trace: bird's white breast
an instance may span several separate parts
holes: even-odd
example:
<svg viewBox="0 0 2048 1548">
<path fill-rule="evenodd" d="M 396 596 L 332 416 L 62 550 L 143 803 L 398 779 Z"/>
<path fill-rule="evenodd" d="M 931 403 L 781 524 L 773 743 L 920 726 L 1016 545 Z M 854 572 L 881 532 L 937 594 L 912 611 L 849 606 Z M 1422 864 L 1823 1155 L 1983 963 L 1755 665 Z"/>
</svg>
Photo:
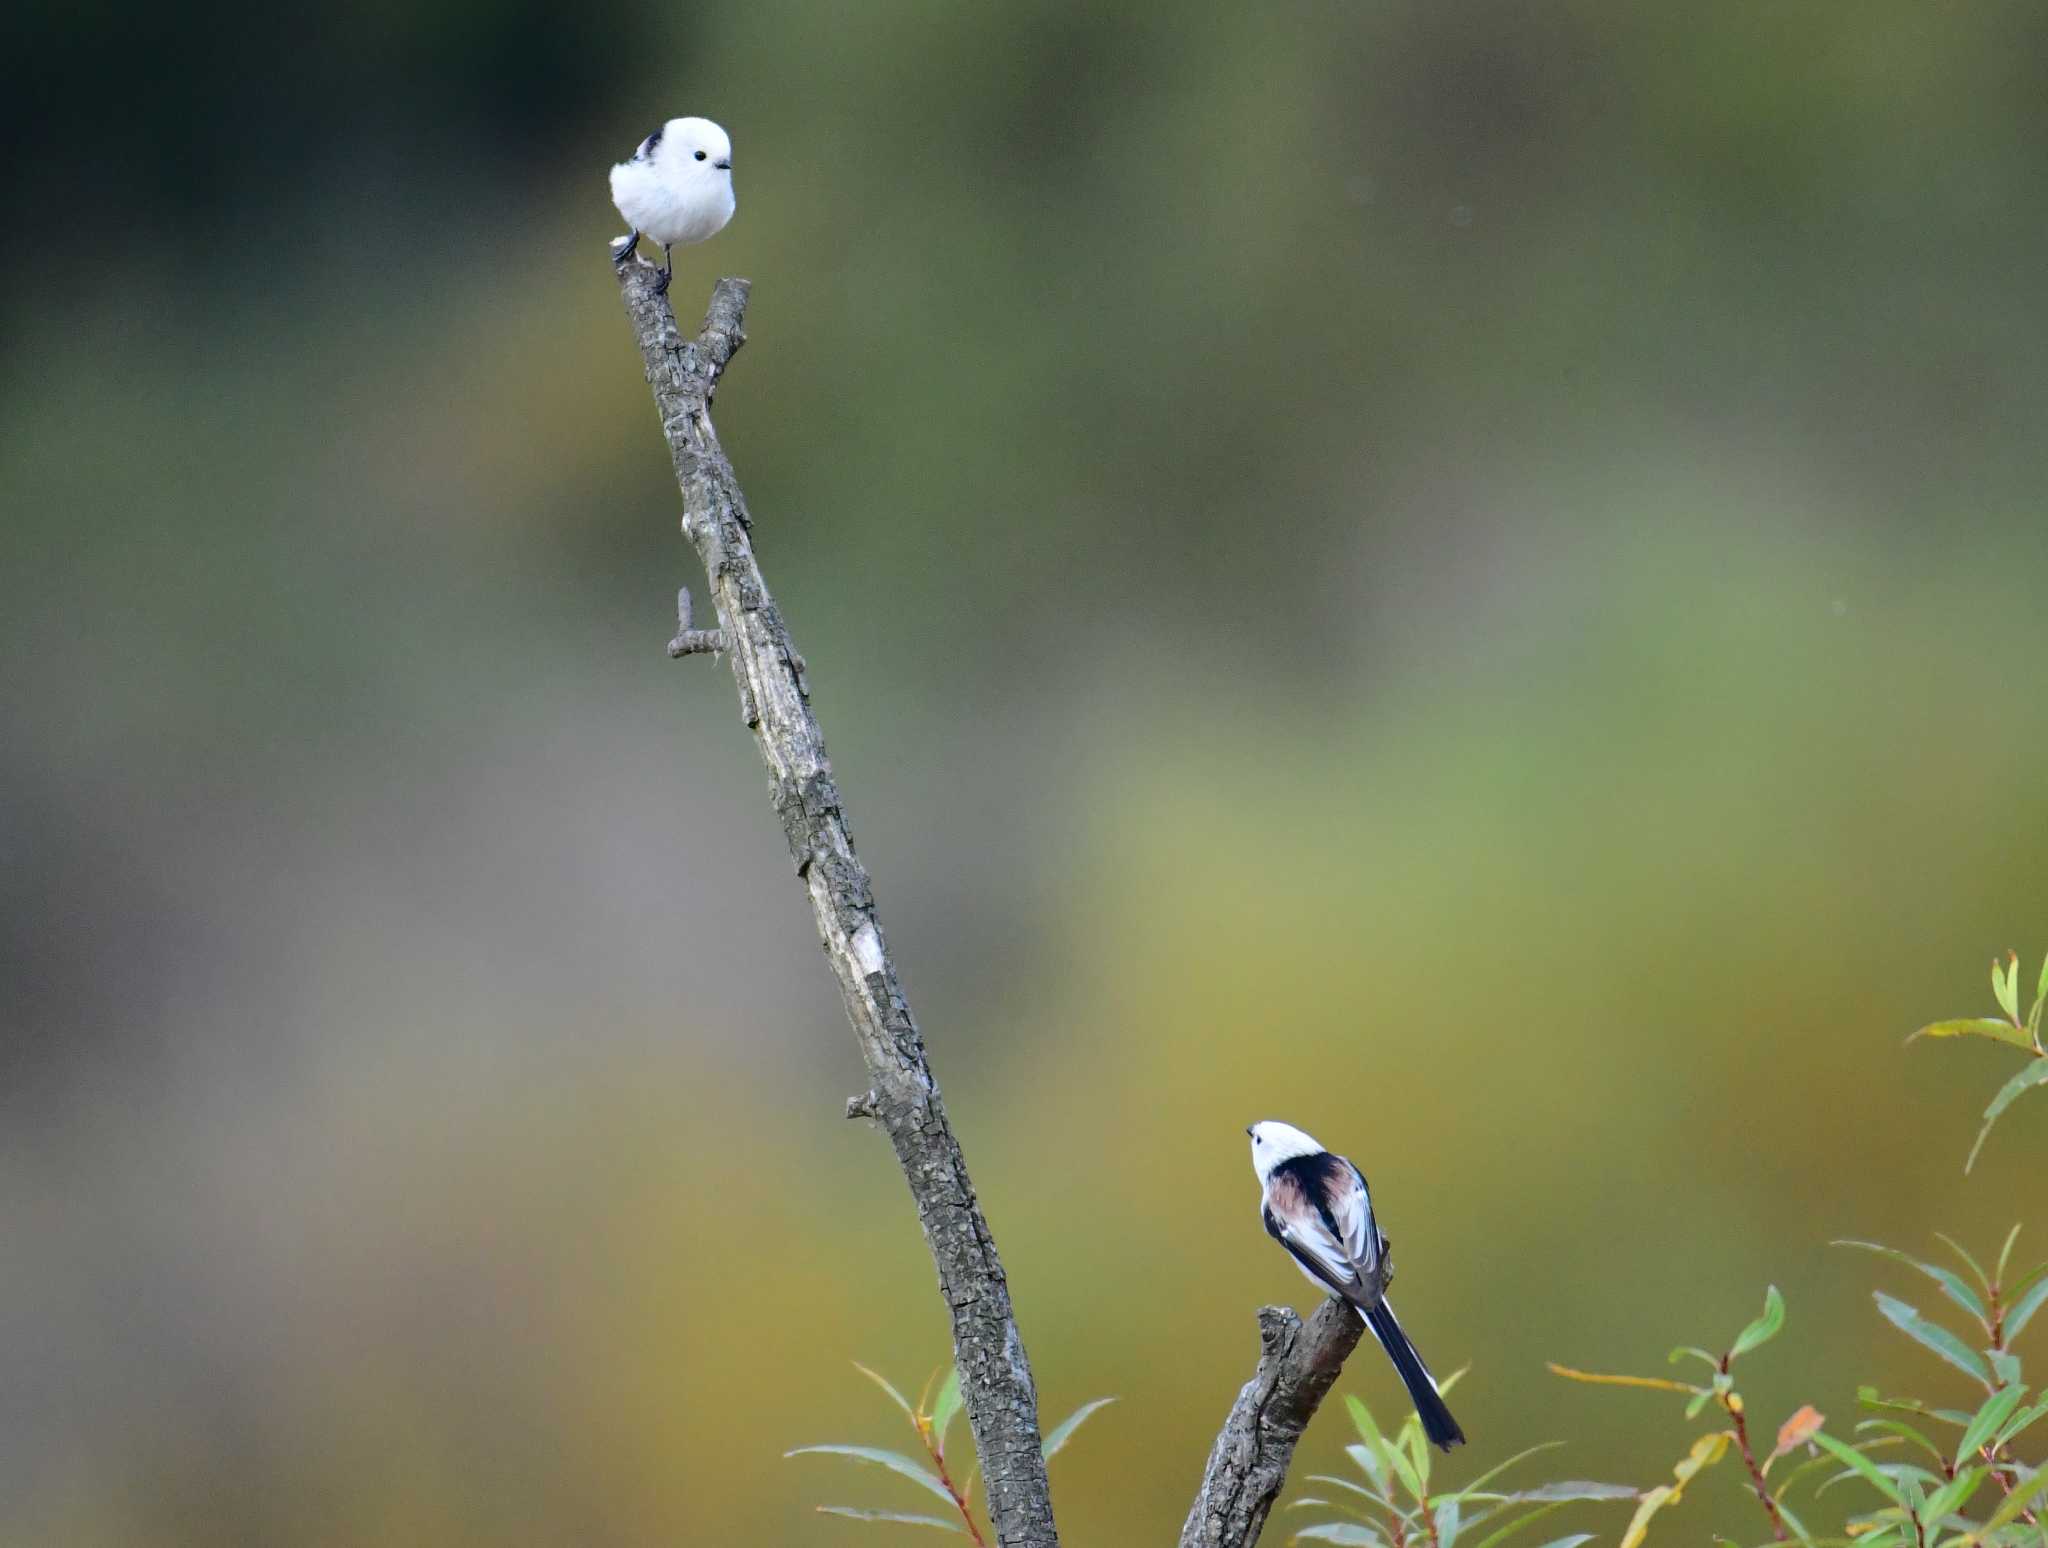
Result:
<svg viewBox="0 0 2048 1548">
<path fill-rule="evenodd" d="M 733 215 L 736 205 L 731 179 L 725 172 L 705 176 L 692 171 L 679 176 L 667 173 L 658 163 L 635 160 L 614 165 L 610 178 L 614 203 L 631 226 L 659 243 L 681 245 L 703 241 L 723 228 Z"/>
</svg>

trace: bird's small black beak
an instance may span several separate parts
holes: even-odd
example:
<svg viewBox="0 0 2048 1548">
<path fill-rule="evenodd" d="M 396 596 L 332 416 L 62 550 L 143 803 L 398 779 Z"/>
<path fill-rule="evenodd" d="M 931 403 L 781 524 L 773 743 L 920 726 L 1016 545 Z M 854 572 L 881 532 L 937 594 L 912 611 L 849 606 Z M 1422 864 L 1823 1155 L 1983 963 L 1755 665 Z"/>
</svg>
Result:
<svg viewBox="0 0 2048 1548">
<path fill-rule="evenodd" d="M 731 164 L 730 159 L 724 159 L 714 162 L 715 169 L 730 170 Z"/>
<path fill-rule="evenodd" d="M 1254 1130 L 1253 1126 L 1247 1126 L 1244 1132 L 1249 1136 L 1254 1136 Z"/>
</svg>

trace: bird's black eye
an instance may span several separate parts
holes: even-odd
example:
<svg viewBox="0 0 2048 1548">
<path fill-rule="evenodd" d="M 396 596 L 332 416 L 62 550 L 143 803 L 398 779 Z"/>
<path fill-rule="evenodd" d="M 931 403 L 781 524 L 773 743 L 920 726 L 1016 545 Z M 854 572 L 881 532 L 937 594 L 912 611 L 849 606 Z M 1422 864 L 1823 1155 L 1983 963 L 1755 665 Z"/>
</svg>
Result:
<svg viewBox="0 0 2048 1548">
<path fill-rule="evenodd" d="M 694 152 L 694 159 L 698 161 L 702 161 L 706 159 L 707 153 L 701 149 Z"/>
</svg>

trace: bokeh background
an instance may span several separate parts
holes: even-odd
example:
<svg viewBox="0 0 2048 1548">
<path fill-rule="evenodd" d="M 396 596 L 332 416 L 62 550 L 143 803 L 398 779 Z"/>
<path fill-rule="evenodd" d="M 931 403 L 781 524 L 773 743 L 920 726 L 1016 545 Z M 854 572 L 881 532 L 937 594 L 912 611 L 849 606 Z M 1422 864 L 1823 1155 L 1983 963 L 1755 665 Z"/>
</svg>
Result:
<svg viewBox="0 0 2048 1548">
<path fill-rule="evenodd" d="M 2042 1251 L 2045 1114 L 2017 1107 L 1966 1180 L 1961 1159 L 2009 1052 L 1899 1041 L 1922 1020 L 1987 1010 L 1990 954 L 2046 949 L 2043 640 L 2048 15 L 2031 3 L 1024 5 L 226 4 L 130 13 L 32 0 L 6 23 L 0 581 L 8 647 L 0 762 L 0 1541 L 25 1544 L 886 1543 L 893 1530 L 814 1516 L 815 1502 L 918 1506 L 900 1481 L 782 1452 L 810 1441 L 907 1441 L 851 1358 L 917 1385 L 946 1350 L 932 1274 L 885 1145 L 837 1115 L 860 1070 L 722 668 L 665 658 L 676 586 L 699 580 L 606 253 L 606 167 L 666 115 L 699 111 L 733 130 L 740 214 L 715 244 L 679 255 L 675 299 L 690 318 L 721 271 L 754 279 L 751 337 L 718 401 L 768 573 L 795 628 L 888 929 L 1011 1274 L 1048 1414 L 1116 1394 L 1054 1467 L 1068 1542 L 1168 1541 L 1255 1344 L 1253 1308 L 1314 1297 L 1258 1229 L 1242 1124 L 1284 1115 L 1361 1159 L 1399 1246 L 1404 1318 L 1439 1369 L 1462 1364 L 1472 1466 L 1557 1438 L 1561 1473 L 1655 1483 L 1687 1444 L 1675 1402 L 1559 1383 L 1541 1362 L 1656 1370 L 1674 1342 L 1724 1343 L 1778 1283 L 1792 1320 L 1744 1385 L 1764 1426 L 1808 1400 L 1848 1425 L 1859 1379 L 1955 1399 L 1957 1378 L 1881 1326 L 1866 1291 L 1891 1272 L 1828 1239 L 1995 1242 L 2017 1217 Z M 1761 1535 L 1731 1478 L 1714 1476 L 1664 1531 Z M 1310 1432 L 1302 1472 L 1342 1461 L 1339 1415 Z M 1391 1374 L 1361 1357 L 1346 1385 L 1393 1411 Z"/>
</svg>

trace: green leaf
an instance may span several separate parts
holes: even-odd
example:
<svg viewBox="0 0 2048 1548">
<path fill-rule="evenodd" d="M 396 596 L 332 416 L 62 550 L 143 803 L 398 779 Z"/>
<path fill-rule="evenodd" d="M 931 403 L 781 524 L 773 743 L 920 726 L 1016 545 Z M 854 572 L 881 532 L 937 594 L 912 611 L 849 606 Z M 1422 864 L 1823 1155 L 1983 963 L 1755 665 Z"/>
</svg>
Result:
<svg viewBox="0 0 2048 1548">
<path fill-rule="evenodd" d="M 1508 1498 L 1518 1502 L 1538 1502 L 1604 1499 L 1639 1499 L 1643 1491 L 1632 1485 L 1576 1480 L 1549 1482 L 1526 1491 L 1519 1491 Z"/>
<path fill-rule="evenodd" d="M 956 1503 L 952 1495 L 938 1478 L 908 1457 L 896 1452 L 866 1447 L 842 1445 L 818 1445 L 797 1448 L 784 1454 L 786 1458 L 807 1454 L 825 1454 L 843 1456 L 885 1467 L 922 1486 L 952 1507 Z"/>
<path fill-rule="evenodd" d="M 2001 1250 L 1993 1275 L 1993 1285 L 2002 1284 L 2012 1248 L 2021 1229 L 2021 1224 L 2016 1222 L 2010 1230 Z"/>
<path fill-rule="evenodd" d="M 1938 1231 L 1933 1233 L 1970 1268 L 1980 1286 L 1989 1292 L 1990 1282 L 1981 1265 L 1975 1258 L 1962 1244 L 1946 1234 Z"/>
<path fill-rule="evenodd" d="M 2008 952 L 2008 964 L 2003 967 L 1995 957 L 1991 965 L 1991 974 L 1995 997 L 2010 1019 L 2018 1021 L 2017 975 L 2018 965 L 2016 954 Z"/>
<path fill-rule="evenodd" d="M 1345 1446 L 1346 1453 L 1360 1470 L 1371 1480 L 1373 1488 L 1382 1495 L 1391 1493 L 1389 1486 L 1390 1475 L 1383 1452 L 1375 1446 L 1358 1443 Z"/>
<path fill-rule="evenodd" d="M 958 1520 L 951 1521 L 934 1516 L 826 1505 L 814 1507 L 818 1512 L 852 1519 L 900 1524 L 912 1524 L 928 1526 L 964 1535 L 964 1529 Z"/>
<path fill-rule="evenodd" d="M 1719 1361 L 1717 1357 L 1706 1350 L 1693 1346 L 1679 1346 L 1670 1350 L 1666 1363 L 1675 1364 L 1683 1357 L 1689 1356 L 1700 1360 L 1713 1370 L 1718 1371 Z"/>
<path fill-rule="evenodd" d="M 1785 1303 L 1775 1285 L 1767 1287 L 1764 1310 L 1761 1316 L 1744 1328 L 1737 1337 L 1728 1355 L 1731 1360 L 1758 1347 L 1776 1335 L 1782 1327 L 1785 1319 Z"/>
<path fill-rule="evenodd" d="M 2015 1338 L 2048 1299 L 2048 1276 L 2038 1280 L 2011 1305 L 2004 1315 L 2003 1332 L 2008 1343 Z"/>
<path fill-rule="evenodd" d="M 2024 1509 L 2048 1487 L 2048 1466 L 2043 1466 L 2009 1493 L 1974 1536 L 1980 1541 L 1991 1532 L 2016 1520 Z"/>
<path fill-rule="evenodd" d="M 1071 1414 L 1046 1436 L 1042 1449 L 1044 1458 L 1048 1460 L 1062 1448 L 1084 1421 L 1101 1408 L 1116 1400 L 1112 1397 L 1105 1397 L 1085 1404 Z"/>
<path fill-rule="evenodd" d="M 1419 1502 L 1426 1497 L 1423 1482 L 1401 1444 L 1382 1440 L 1381 1452 L 1411 1497 Z"/>
<path fill-rule="evenodd" d="M 915 1426 L 915 1413 L 911 1405 L 891 1383 L 877 1372 L 857 1362 L 852 1362 L 855 1369 L 885 1392 Z"/>
<path fill-rule="evenodd" d="M 1964 1468 L 1941 1487 L 1927 1501 L 1921 1514 L 1923 1522 L 1936 1527 L 1966 1503 L 1988 1474 L 1988 1468 L 1981 1466 Z"/>
<path fill-rule="evenodd" d="M 1898 1421 L 1879 1419 L 1859 1421 L 1856 1427 L 1859 1432 L 1874 1430 L 1891 1434 L 1921 1448 L 1939 1464 L 1946 1465 L 1948 1458 L 1930 1439 L 1910 1426 Z"/>
<path fill-rule="evenodd" d="M 1439 1499 L 1434 1509 L 1432 1519 L 1438 1548 L 1453 1548 L 1461 1523 L 1461 1509 L 1459 1495 L 1451 1494 Z"/>
<path fill-rule="evenodd" d="M 942 1458 L 945 1454 L 947 1432 L 963 1406 L 960 1376 L 956 1365 L 951 1367 L 934 1400 L 930 1420 L 934 1446 Z"/>
<path fill-rule="evenodd" d="M 1924 1347 L 1988 1386 L 1992 1385 L 1991 1372 L 1983 1357 L 1964 1343 L 1947 1329 L 1925 1318 L 1913 1307 L 1882 1292 L 1874 1292 L 1873 1297 L 1881 1313 L 1898 1328 Z"/>
<path fill-rule="evenodd" d="M 2033 1405 L 2012 1416 L 1998 1436 L 1998 1440 L 2001 1444 L 2010 1442 L 2032 1425 L 2048 1414 L 2048 1397 L 2042 1397 Z"/>
<path fill-rule="evenodd" d="M 1965 1018 L 1938 1022 L 1921 1027 L 1908 1036 L 1907 1043 L 1922 1038 L 1946 1038 L 1966 1036 L 1977 1036 L 2031 1050 L 2033 1045 L 2031 1036 L 2021 1027 L 1997 1018 Z"/>
<path fill-rule="evenodd" d="M 1368 1526 L 1349 1523 L 1328 1523 L 1308 1527 L 1294 1534 L 1294 1541 L 1318 1541 L 1358 1548 L 1381 1548 L 1384 1538 Z"/>
<path fill-rule="evenodd" d="M 1564 1378 L 1585 1383 L 1627 1386 L 1688 1393 L 1697 1393 L 1703 1391 L 1697 1385 L 1664 1378 L 1645 1377 L 1584 1372 L 1552 1362 L 1546 1362 L 1547 1370 Z"/>
<path fill-rule="evenodd" d="M 1809 1544 L 1813 1542 L 1812 1536 L 1801 1519 L 1781 1502 L 1777 1501 L 1778 1514 L 1787 1526 L 1791 1528 L 1794 1534 L 1802 1543 Z"/>
<path fill-rule="evenodd" d="M 1903 1503 L 1903 1497 L 1897 1484 L 1858 1450 L 1822 1431 L 1816 1433 L 1812 1439 L 1868 1482 L 1887 1498 L 1896 1503 Z"/>
<path fill-rule="evenodd" d="M 1949 1298 L 1988 1327 L 1988 1312 L 1982 1299 L 1968 1284 L 1952 1271 L 1914 1258 L 1900 1250 L 1876 1243 L 1850 1239 L 1836 1239 L 1831 1245 L 1861 1249 L 1883 1255 L 1917 1270 L 1940 1285 Z"/>
<path fill-rule="evenodd" d="M 1351 1455 L 1355 1464 L 1373 1480 L 1375 1486 L 1384 1493 L 1389 1492 L 1389 1473 L 1385 1458 L 1386 1442 L 1367 1406 L 1354 1395 L 1346 1394 L 1344 1400 L 1355 1429 L 1365 1444 L 1361 1447 L 1347 1447 L 1347 1453 Z"/>
<path fill-rule="evenodd" d="M 1508 1537 L 1536 1521 L 1563 1508 L 1563 1502 L 1542 1505 L 1505 1523 L 1479 1542 L 1472 1548 L 1495 1548 Z"/>
<path fill-rule="evenodd" d="M 1390 1511 L 1397 1511 L 1397 1507 L 1379 1490 L 1360 1485 L 1349 1480 L 1329 1475 L 1308 1475 L 1308 1481 L 1330 1485 L 1358 1495 Z M 1347 1450 L 1364 1450 L 1368 1448 L 1354 1447 Z"/>
<path fill-rule="evenodd" d="M 1553 1441 L 1532 1446 L 1510 1456 L 1462 1486 L 1457 1492 L 1468 1497 L 1474 1495 L 1500 1474 L 1517 1463 L 1543 1451 L 1560 1447 L 1564 1442 Z"/>
<path fill-rule="evenodd" d="M 1419 1415 L 1411 1415 L 1403 1424 L 1400 1438 L 1406 1443 L 1415 1474 L 1421 1487 L 1417 1491 L 1418 1503 L 1425 1498 L 1431 1470 L 1432 1450 L 1424 1438 Z"/>
<path fill-rule="evenodd" d="M 1593 1539 L 1594 1533 L 1578 1533 L 1554 1539 L 1542 1546 L 1542 1548 L 1577 1548 Z"/>
<path fill-rule="evenodd" d="M 1956 1458 L 1960 1459 L 1976 1455 L 1976 1449 L 1997 1434 L 2019 1405 L 2019 1401 L 2028 1389 L 2021 1386 L 2003 1386 L 1985 1399 L 1985 1406 L 1978 1410 L 1956 1446 Z"/>
<path fill-rule="evenodd" d="M 2018 1356 L 2007 1351 L 1988 1347 L 1984 1352 L 1993 1372 L 1995 1385 L 2000 1387 L 2020 1385 L 2022 1377 L 2022 1363 Z"/>
<path fill-rule="evenodd" d="M 1688 1419 L 1696 1418 L 1713 1394 L 1706 1390 L 1700 1390 L 1687 1404 L 1685 1414 Z"/>
<path fill-rule="evenodd" d="M 2048 1058 L 2036 1058 L 2008 1081 L 1986 1109 L 1983 1125 L 1966 1162 L 1966 1174 L 1973 1166 L 1975 1160 L 1998 1117 L 2025 1091 L 2048 1080 Z"/>
</svg>

